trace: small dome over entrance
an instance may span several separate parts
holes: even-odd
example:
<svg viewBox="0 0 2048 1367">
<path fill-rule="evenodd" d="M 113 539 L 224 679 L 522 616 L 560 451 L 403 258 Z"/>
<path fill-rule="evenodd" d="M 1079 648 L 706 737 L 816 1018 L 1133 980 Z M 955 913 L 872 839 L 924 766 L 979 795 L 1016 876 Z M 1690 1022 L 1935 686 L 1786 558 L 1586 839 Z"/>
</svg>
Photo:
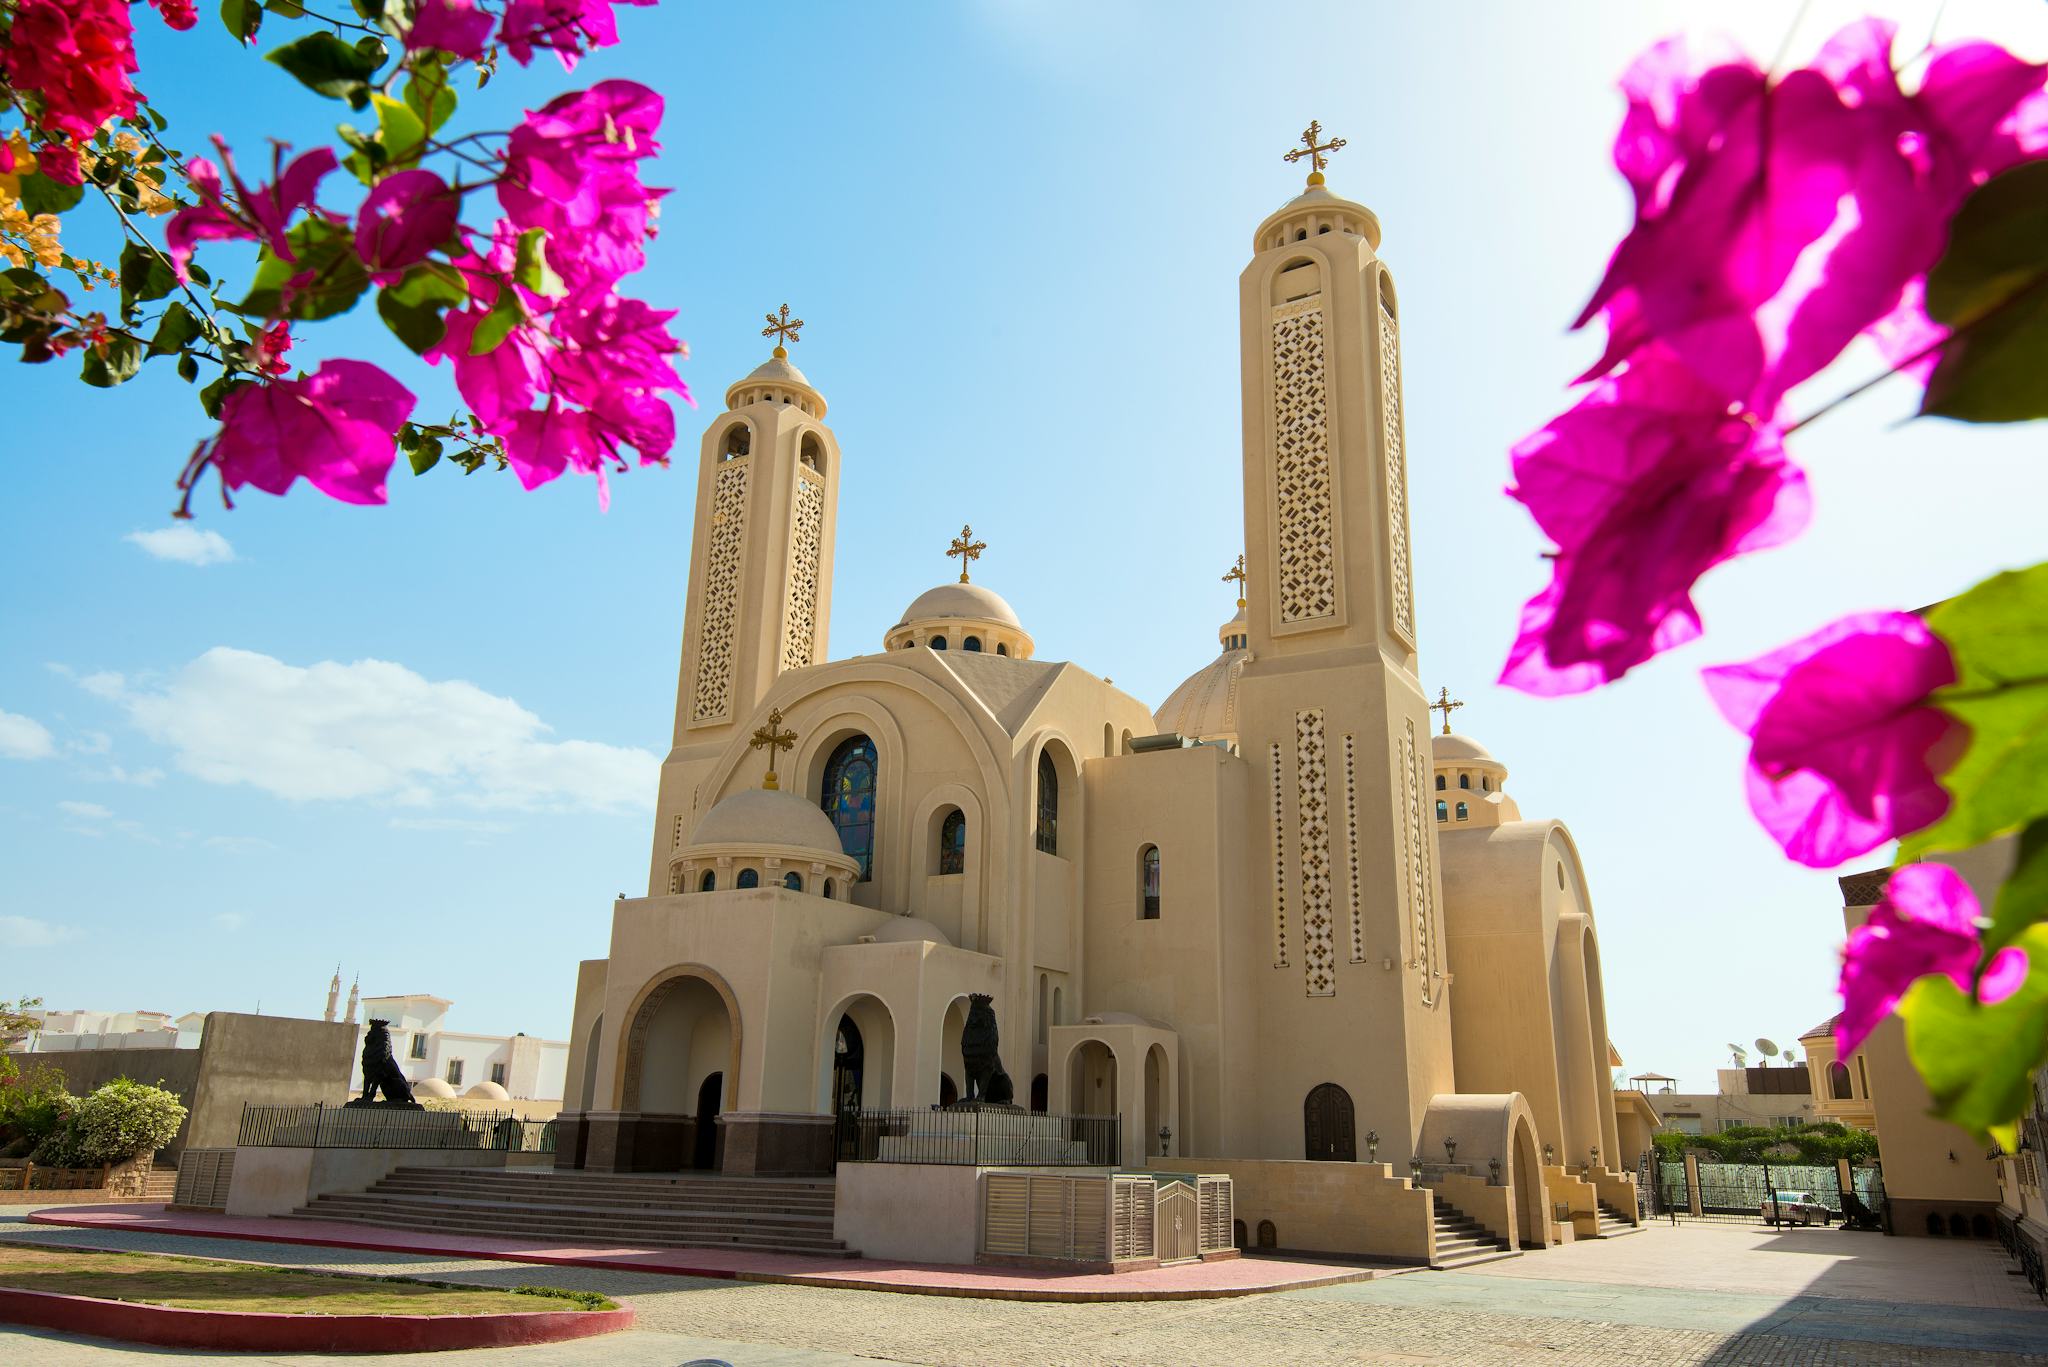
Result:
<svg viewBox="0 0 2048 1367">
<path fill-rule="evenodd" d="M 701 819 L 691 837 L 691 845 L 743 844 L 753 846 L 795 847 L 838 855 L 843 853 L 836 828 L 818 805 L 792 793 L 765 789 L 748 789 L 726 796 Z"/>
</svg>

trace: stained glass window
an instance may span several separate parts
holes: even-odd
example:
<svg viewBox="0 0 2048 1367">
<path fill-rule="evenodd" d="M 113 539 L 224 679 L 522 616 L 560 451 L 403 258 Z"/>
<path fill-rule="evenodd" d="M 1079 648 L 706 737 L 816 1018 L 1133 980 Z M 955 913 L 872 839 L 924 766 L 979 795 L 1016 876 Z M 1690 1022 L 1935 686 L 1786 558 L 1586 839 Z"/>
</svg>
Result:
<svg viewBox="0 0 2048 1367">
<path fill-rule="evenodd" d="M 841 743 L 832 754 L 825 769 L 820 804 L 838 830 L 844 852 L 859 862 L 861 880 L 872 878 L 872 869 L 878 760 L 874 743 L 865 735 L 854 736 Z"/>
<path fill-rule="evenodd" d="M 941 825 L 938 873 L 943 874 L 954 874 L 963 873 L 966 841 L 966 819 L 961 811 L 954 809 L 947 814 Z"/>
<path fill-rule="evenodd" d="M 1036 849 L 1049 854 L 1057 854 L 1058 794 L 1058 781 L 1056 768 L 1047 751 L 1042 750 L 1037 766 L 1038 788 Z"/>
<path fill-rule="evenodd" d="M 1444 821 L 1448 819 L 1448 805 L 1446 801 L 1439 799 L 1436 804 L 1436 819 L 1439 821 Z"/>
<path fill-rule="evenodd" d="M 786 874 L 783 880 L 784 886 L 790 890 L 801 892 L 803 887 L 801 874 L 792 871 Z"/>
</svg>

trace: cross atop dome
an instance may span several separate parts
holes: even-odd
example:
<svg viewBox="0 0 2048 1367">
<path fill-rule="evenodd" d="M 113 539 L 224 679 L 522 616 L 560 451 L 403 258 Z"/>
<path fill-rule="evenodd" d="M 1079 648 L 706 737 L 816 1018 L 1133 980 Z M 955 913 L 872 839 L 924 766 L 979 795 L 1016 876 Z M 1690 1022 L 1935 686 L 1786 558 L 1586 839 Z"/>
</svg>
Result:
<svg viewBox="0 0 2048 1367">
<path fill-rule="evenodd" d="M 804 319 L 791 319 L 789 307 L 786 302 L 780 306 L 779 314 L 771 313 L 765 315 L 768 326 L 762 330 L 763 337 L 776 336 L 780 339 L 772 353 L 778 359 L 786 359 L 788 355 L 786 344 L 800 340 L 798 333 L 804 325 Z"/>
<path fill-rule="evenodd" d="M 1284 154 L 1284 160 L 1292 165 L 1305 157 L 1311 160 L 1311 171 L 1307 179 L 1308 186 L 1318 186 L 1325 183 L 1323 169 L 1327 164 L 1327 154 L 1347 146 L 1347 139 L 1333 138 L 1326 142 L 1321 140 L 1323 130 L 1319 122 L 1313 119 L 1299 139 L 1305 146 L 1291 150 Z"/>
<path fill-rule="evenodd" d="M 960 535 L 953 540 L 946 552 L 948 557 L 958 556 L 961 560 L 960 583 L 970 583 L 969 566 L 972 561 L 979 558 L 986 549 L 986 542 L 974 540 L 971 525 L 964 524 Z"/>
<path fill-rule="evenodd" d="M 1246 563 L 1245 556 L 1241 553 L 1237 558 L 1232 568 L 1221 577 L 1224 582 L 1235 582 L 1238 591 L 1237 606 L 1241 610 L 1246 607 L 1245 588 L 1247 582 Z"/>
<path fill-rule="evenodd" d="M 1465 703 L 1461 700 L 1451 700 L 1447 687 L 1440 689 L 1440 698 L 1428 705 L 1429 710 L 1443 712 L 1442 734 L 1447 736 L 1452 734 L 1449 723 L 1451 712 L 1463 707 Z"/>
<path fill-rule="evenodd" d="M 765 790 L 779 790 L 778 778 L 774 767 L 778 750 L 794 749 L 797 737 L 795 732 L 781 730 L 783 717 L 778 707 L 770 711 L 766 725 L 755 730 L 748 743 L 750 749 L 766 748 L 769 753 L 769 764 L 762 786 Z"/>
</svg>

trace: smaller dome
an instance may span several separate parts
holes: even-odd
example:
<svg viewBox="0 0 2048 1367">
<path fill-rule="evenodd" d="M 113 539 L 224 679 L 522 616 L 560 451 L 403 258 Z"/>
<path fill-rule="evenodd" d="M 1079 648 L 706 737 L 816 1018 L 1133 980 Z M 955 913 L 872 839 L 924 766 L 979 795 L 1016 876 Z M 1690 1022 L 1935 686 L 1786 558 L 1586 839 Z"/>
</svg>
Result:
<svg viewBox="0 0 2048 1367">
<path fill-rule="evenodd" d="M 797 400 L 812 416 L 822 419 L 827 408 L 824 399 L 799 368 L 790 362 L 782 348 L 777 347 L 775 355 L 727 388 L 726 401 L 729 409 L 764 400 L 788 402 L 790 393 L 798 394 Z"/>
<path fill-rule="evenodd" d="M 771 383 L 797 385 L 809 388 L 809 383 L 803 372 L 785 357 L 776 356 L 760 365 L 742 380 L 740 384 L 761 383 Z"/>
<path fill-rule="evenodd" d="M 1183 682 L 1154 713 L 1154 724 L 1160 734 L 1175 733 L 1198 740 L 1219 739 L 1235 740 L 1237 733 L 1236 705 L 1238 680 L 1251 656 L 1244 642 L 1248 641 L 1248 625 L 1244 608 L 1239 609 L 1235 617 L 1219 627 L 1218 638 L 1223 650 L 1219 656 Z"/>
<path fill-rule="evenodd" d="M 441 1078 L 429 1077 L 412 1084 L 412 1090 L 415 1096 L 442 1099 L 454 1098 L 456 1094 L 452 1086 Z"/>
<path fill-rule="evenodd" d="M 691 837 L 691 845 L 741 844 L 745 845 L 798 847 L 844 857 L 836 827 L 819 806 L 793 793 L 766 789 L 747 789 L 727 796 L 714 805 L 699 822 Z"/>
<path fill-rule="evenodd" d="M 942 930 L 930 921 L 915 917 L 892 917 L 886 924 L 874 933 L 875 941 L 883 943 L 912 942 L 926 941 L 950 947 L 951 941 Z"/>
<path fill-rule="evenodd" d="M 462 1094 L 466 1098 L 484 1099 L 499 1101 L 510 1100 L 509 1094 L 503 1086 L 493 1081 L 481 1081 L 466 1089 Z"/>
<path fill-rule="evenodd" d="M 983 586 L 970 583 L 949 583 L 934 588 L 920 595 L 905 611 L 898 625 L 902 626 L 923 620 L 942 618 L 964 618 L 990 621 L 1021 629 L 1021 623 L 1012 608 L 999 594 Z"/>
<path fill-rule="evenodd" d="M 1431 747 L 1433 760 L 1438 763 L 1450 761 L 1467 761 L 1499 764 L 1498 760 L 1476 741 L 1462 734 L 1438 734 L 1432 737 Z"/>
</svg>

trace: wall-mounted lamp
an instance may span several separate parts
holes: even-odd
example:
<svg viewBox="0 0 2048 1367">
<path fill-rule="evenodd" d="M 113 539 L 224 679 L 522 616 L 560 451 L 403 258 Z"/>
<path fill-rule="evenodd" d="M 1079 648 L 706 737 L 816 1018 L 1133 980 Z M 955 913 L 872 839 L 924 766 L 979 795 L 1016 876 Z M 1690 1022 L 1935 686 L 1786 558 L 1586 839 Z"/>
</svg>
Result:
<svg viewBox="0 0 2048 1367">
<path fill-rule="evenodd" d="M 1555 1149 L 1553 1144 L 1546 1142 L 1543 1148 L 1543 1161 L 1545 1166 L 1553 1166 L 1555 1162 Z"/>
<path fill-rule="evenodd" d="M 1497 1155 L 1489 1158 L 1488 1162 L 1491 1184 L 1496 1186 L 1500 1185 L 1500 1178 L 1502 1165 L 1501 1160 Z"/>
<path fill-rule="evenodd" d="M 1457 1141 L 1455 1137 L 1446 1137 L 1443 1142 L 1447 1162 L 1455 1162 L 1455 1154 L 1457 1146 Z"/>
<path fill-rule="evenodd" d="M 1171 1128 L 1163 1124 L 1158 1133 L 1160 1145 L 1160 1153 L 1162 1157 L 1170 1155 Z"/>
<path fill-rule="evenodd" d="M 1376 1162 L 1376 1153 L 1380 1138 L 1376 1130 L 1369 1130 L 1365 1136 L 1369 1162 Z"/>
</svg>

